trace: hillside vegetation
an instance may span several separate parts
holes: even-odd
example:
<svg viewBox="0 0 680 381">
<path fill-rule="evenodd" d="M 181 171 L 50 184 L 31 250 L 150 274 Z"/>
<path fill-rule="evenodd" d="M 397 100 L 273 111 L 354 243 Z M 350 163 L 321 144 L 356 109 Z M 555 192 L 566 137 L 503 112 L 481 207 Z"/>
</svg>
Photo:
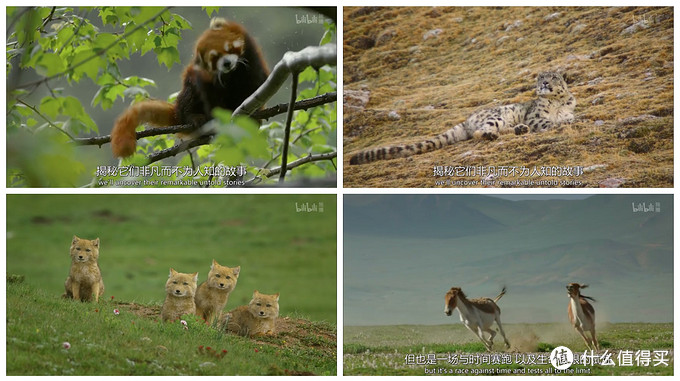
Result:
<svg viewBox="0 0 680 381">
<path fill-rule="evenodd" d="M 673 187 L 673 9 L 657 7 L 511 7 L 391 8 L 369 7 L 344 7 L 344 185 L 350 187 L 410 187 L 465 186 L 457 181 L 466 180 L 469 186 L 519 186 L 499 181 L 535 181 L 531 186 L 598 187 Z M 348 165 L 350 156 L 365 149 L 402 143 L 413 143 L 438 134 L 465 120 L 469 114 L 481 108 L 533 99 L 536 74 L 548 70 L 563 72 L 577 102 L 575 122 L 544 133 L 518 136 L 505 134 L 495 141 L 464 141 L 427 154 L 355 166 Z M 553 167 L 582 168 L 583 174 L 537 176 L 497 175 L 493 183 L 481 184 L 486 175 L 454 176 L 432 176 L 436 166 L 489 167 Z"/>
<path fill-rule="evenodd" d="M 84 195 L 9 195 L 7 201 L 6 265 L 8 274 L 18 274 L 7 282 L 7 374 L 13 375 L 197 375 L 336 374 L 337 263 L 335 195 Z M 188 330 L 178 324 L 163 324 L 158 322 L 170 266 L 181 272 L 198 272 L 198 283 L 205 281 L 213 259 L 228 267 L 241 266 L 237 285 L 229 296 L 226 311 L 249 303 L 255 289 L 267 294 L 280 293 L 280 318 L 277 323 L 278 334 L 272 338 L 252 339 L 224 334 L 196 319 L 187 318 Z M 81 303 L 61 298 L 70 266 L 69 247 L 74 234 L 86 239 L 101 238 L 99 262 L 106 291 L 98 303 Z M 301 206 L 314 207 L 314 211 L 300 212 Z M 64 341 L 70 344 L 70 349 L 63 348 Z"/>
<path fill-rule="evenodd" d="M 165 298 L 164 286 L 171 267 L 180 272 L 198 272 L 198 283 L 205 281 L 213 259 L 226 267 L 242 266 L 238 282 L 229 299 L 228 309 L 248 303 L 256 289 L 264 293 L 280 293 L 281 314 L 301 314 L 313 320 L 336 322 L 336 217 L 335 196 L 329 195 L 9 195 L 7 203 L 7 223 L 6 264 L 8 272 L 25 275 L 35 286 L 57 296 L 64 292 L 64 283 L 70 267 L 69 247 L 74 234 L 86 239 L 101 238 L 99 261 L 106 290 L 104 296 L 146 304 L 160 304 Z M 322 212 L 297 212 L 296 205 L 325 205 Z"/>
<path fill-rule="evenodd" d="M 464 364 L 462 359 L 457 365 L 449 364 L 446 360 L 448 354 L 481 358 L 486 351 L 483 345 L 463 324 L 431 325 L 353 326 L 344 326 L 344 345 L 343 366 L 345 375 L 423 375 L 436 373 L 483 374 L 548 375 L 556 373 L 551 364 L 541 364 L 539 357 L 547 357 L 553 349 L 559 346 L 565 346 L 581 356 L 586 349 L 582 340 L 568 323 L 545 323 L 541 324 L 503 324 L 512 348 L 506 351 L 498 337 L 488 363 Z M 572 365 L 568 374 L 601 375 L 672 375 L 674 367 L 673 350 L 673 324 L 623 323 L 612 324 L 604 322 L 599 324 L 598 336 L 601 349 L 598 354 L 610 353 L 614 365 Z M 634 359 L 632 366 L 624 365 L 618 356 L 621 351 L 636 351 L 665 352 L 666 364 L 650 360 L 649 365 L 639 364 Z M 407 354 L 416 355 L 436 354 L 436 364 L 406 363 Z M 499 356 L 510 354 L 510 364 L 498 364 Z M 533 357 L 533 362 L 525 360 Z"/>
<path fill-rule="evenodd" d="M 27 277 L 10 275 L 7 284 L 7 375 L 313 375 L 336 375 L 336 330 L 334 324 L 316 322 L 289 316 L 281 316 L 277 323 L 277 333 L 274 337 L 248 338 L 223 333 L 204 324 L 202 320 L 191 316 L 186 316 L 187 326 L 186 330 L 179 322 L 159 323 L 160 305 L 143 305 L 104 298 L 98 303 L 83 303 L 59 298 L 52 293 L 35 288 Z"/>
</svg>

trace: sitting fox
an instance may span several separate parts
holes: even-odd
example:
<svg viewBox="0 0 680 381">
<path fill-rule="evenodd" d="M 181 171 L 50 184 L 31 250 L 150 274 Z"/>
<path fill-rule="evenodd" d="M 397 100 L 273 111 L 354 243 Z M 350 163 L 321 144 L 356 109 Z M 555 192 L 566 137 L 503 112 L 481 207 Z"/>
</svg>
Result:
<svg viewBox="0 0 680 381">
<path fill-rule="evenodd" d="M 196 314 L 204 319 L 207 323 L 212 324 L 216 317 L 218 317 L 226 305 L 230 294 L 234 289 L 236 285 L 240 271 L 240 266 L 232 268 L 226 266 L 222 266 L 213 259 L 213 260 L 207 280 L 199 285 L 195 296 Z"/>
<path fill-rule="evenodd" d="M 252 299 L 248 305 L 238 307 L 225 315 L 221 322 L 222 326 L 226 331 L 243 336 L 270 335 L 275 335 L 276 326 L 276 322 L 279 312 L 279 293 L 272 295 L 268 295 L 262 294 L 255 290 Z"/>
<path fill-rule="evenodd" d="M 104 292 L 104 286 L 103 281 L 98 263 L 99 249 L 99 238 L 92 240 L 81 239 L 74 235 L 70 249 L 71 263 L 70 271 L 65 283 L 65 292 L 62 296 L 65 298 L 70 298 L 82 301 L 91 301 L 94 294 L 94 302 L 98 302 L 99 298 Z"/>
<path fill-rule="evenodd" d="M 195 314 L 196 309 L 194 300 L 197 284 L 198 273 L 188 274 L 176 272 L 173 268 L 170 268 L 170 272 L 168 280 L 165 287 L 166 291 L 166 296 L 161 313 L 161 317 L 164 322 L 169 320 L 172 321 L 179 319 L 182 315 L 189 314 Z"/>
</svg>

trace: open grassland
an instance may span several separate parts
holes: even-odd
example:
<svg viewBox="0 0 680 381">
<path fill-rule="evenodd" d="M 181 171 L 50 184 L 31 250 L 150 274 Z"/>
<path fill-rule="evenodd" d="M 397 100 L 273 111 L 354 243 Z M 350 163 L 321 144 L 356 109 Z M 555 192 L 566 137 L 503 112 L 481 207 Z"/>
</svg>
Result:
<svg viewBox="0 0 680 381">
<path fill-rule="evenodd" d="M 277 324 L 277 336 L 252 339 L 223 333 L 191 316 L 187 316 L 188 330 L 179 323 L 158 323 L 159 305 L 142 305 L 106 300 L 96 303 L 83 303 L 59 298 L 48 292 L 37 289 L 17 276 L 9 276 L 7 284 L 7 321 L 6 325 L 7 375 L 309 375 L 336 375 L 336 325 L 326 322 L 315 322 L 291 316 L 282 316 Z"/>
<path fill-rule="evenodd" d="M 344 185 L 350 187 L 546 186 L 551 187 L 673 187 L 673 9 L 657 7 L 450 7 L 409 7 L 391 8 L 369 7 L 344 7 L 344 89 L 357 95 L 345 95 L 344 132 Z M 541 134 L 504 135 L 495 141 L 467 140 L 426 154 L 356 166 L 349 166 L 350 156 L 367 148 L 417 142 L 443 132 L 466 119 L 469 114 L 481 108 L 533 99 L 536 74 L 548 70 L 562 71 L 578 103 L 575 122 Z M 514 168 L 518 172 L 499 172 L 491 184 L 481 184 L 486 174 L 434 176 L 434 167 Z M 566 176 L 548 171 L 541 175 L 520 171 L 543 167 L 567 168 Z"/>
<path fill-rule="evenodd" d="M 22 275 L 32 284 L 56 296 L 62 295 L 70 264 L 69 249 L 73 235 L 88 239 L 99 237 L 101 241 L 99 261 L 106 289 L 105 297 L 115 296 L 117 300 L 145 303 L 161 303 L 165 296 L 164 286 L 171 266 L 181 273 L 199 272 L 198 283 L 205 281 L 213 258 L 226 267 L 242 266 L 237 285 L 229 299 L 228 309 L 249 302 L 255 289 L 267 294 L 281 292 L 281 313 L 299 313 L 315 320 L 336 321 L 336 217 L 335 196 L 320 195 L 11 195 L 7 199 L 7 272 Z M 324 204 L 320 212 L 298 212 L 296 207 L 305 204 Z"/>
<path fill-rule="evenodd" d="M 531 363 L 542 356 L 549 358 L 550 352 L 558 346 L 564 346 L 582 354 L 586 349 L 580 337 L 569 324 L 503 324 L 512 347 L 505 351 L 500 334 L 495 341 L 494 352 L 489 358 L 497 358 L 509 354 L 510 363 L 499 365 L 492 360 L 484 364 L 463 364 L 462 359 L 486 354 L 483 344 L 461 324 L 430 326 L 408 325 L 386 326 L 348 326 L 344 328 L 343 375 L 410 375 L 441 374 L 552 374 L 553 368 L 551 364 Z M 614 354 L 612 358 L 617 366 L 588 365 L 572 365 L 573 374 L 600 375 L 673 375 L 673 324 L 621 323 L 606 323 L 598 325 L 601 354 L 606 350 Z M 668 351 L 669 366 L 653 366 L 654 362 L 647 366 L 618 366 L 617 354 L 621 351 L 637 351 L 641 350 L 658 351 L 663 350 Z M 437 359 L 434 364 L 424 364 L 422 360 L 432 354 Z M 449 355 L 457 356 L 459 362 L 453 365 L 448 362 Z M 418 355 L 424 355 L 419 364 L 416 360 Z M 407 361 L 409 354 L 414 356 Z"/>
<path fill-rule="evenodd" d="M 25 278 L 24 283 L 7 285 L 7 372 L 11 374 L 291 374 L 299 373 L 335 374 L 336 273 L 336 196 L 328 195 L 8 195 L 7 200 L 6 272 Z M 157 323 L 170 267 L 182 272 L 199 272 L 199 283 L 206 279 L 213 258 L 229 267 L 242 266 L 238 282 L 228 301 L 227 311 L 249 302 L 255 289 L 267 294 L 280 293 L 280 311 L 284 330 L 275 338 L 257 341 L 224 335 L 210 328 L 190 324 L 188 333 L 178 326 Z M 82 238 L 101 240 L 99 261 L 106 289 L 100 305 L 61 300 L 70 265 L 69 247 L 74 234 Z M 218 360 L 198 351 L 199 345 L 228 351 L 228 355 Z M 65 340 L 73 346 L 67 351 L 60 349 Z M 120 315 L 113 315 L 113 309 L 120 309 Z"/>
</svg>

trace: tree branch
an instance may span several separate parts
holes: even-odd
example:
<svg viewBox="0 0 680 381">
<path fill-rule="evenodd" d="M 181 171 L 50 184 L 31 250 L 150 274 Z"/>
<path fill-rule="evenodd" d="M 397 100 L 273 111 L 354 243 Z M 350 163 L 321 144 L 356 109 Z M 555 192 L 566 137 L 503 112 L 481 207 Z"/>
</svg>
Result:
<svg viewBox="0 0 680 381">
<path fill-rule="evenodd" d="M 264 83 L 234 111 L 234 115 L 252 115 L 270 99 L 279 89 L 284 84 L 290 73 L 299 73 L 308 66 L 312 66 L 316 69 L 325 65 L 336 65 L 337 59 L 337 50 L 335 44 L 327 44 L 322 46 L 307 47 L 298 52 L 286 52 L 281 60 L 277 63 Z"/>
<path fill-rule="evenodd" d="M 174 126 L 153 128 L 136 132 L 136 139 L 138 140 L 142 138 L 166 134 L 193 132 L 196 128 L 192 125 L 178 125 Z M 303 100 L 296 102 L 294 106 L 295 110 L 304 110 L 321 105 L 337 101 L 337 92 L 330 92 L 316 97 Z M 279 114 L 285 113 L 289 105 L 287 103 L 278 105 L 256 112 L 251 116 L 255 119 L 267 119 Z M 106 143 L 110 143 L 111 139 L 110 135 L 105 135 L 87 138 L 73 138 L 72 140 L 79 145 L 96 145 L 100 147 Z"/>
<path fill-rule="evenodd" d="M 190 132 L 196 129 L 194 125 L 176 125 L 174 126 L 153 128 L 136 132 L 136 140 L 147 137 L 168 134 Z M 102 145 L 111 142 L 111 135 L 104 135 L 103 136 L 99 136 L 87 138 L 77 138 L 73 139 L 76 144 L 81 145 L 97 145 L 101 148 Z"/>
<path fill-rule="evenodd" d="M 310 154 L 302 158 L 296 160 L 286 165 L 286 171 L 292 170 L 297 167 L 310 162 L 325 160 L 332 160 L 337 157 L 337 152 L 333 152 L 315 155 Z M 258 176 L 252 179 L 245 182 L 245 185 L 250 185 L 254 184 L 258 180 L 262 181 L 262 178 L 268 178 L 280 173 L 281 171 L 281 167 L 277 167 L 269 170 L 261 176 Z"/>
<path fill-rule="evenodd" d="M 184 141 L 174 146 L 154 153 L 149 155 L 147 165 L 160 160 L 177 155 L 179 153 L 185 150 L 188 150 L 192 148 L 210 143 L 214 135 L 204 135 L 195 139 Z"/>
<path fill-rule="evenodd" d="M 281 169 L 280 174 L 279 183 L 283 183 L 284 181 L 287 168 L 287 164 L 291 125 L 294 111 L 294 105 L 297 94 L 298 72 L 292 73 L 291 96 L 287 113 L 286 121 L 283 144 L 282 148 L 281 161 Z"/>
<path fill-rule="evenodd" d="M 337 99 L 337 92 L 330 92 L 311 98 L 302 100 L 295 103 L 294 110 L 304 110 L 325 104 L 335 102 Z M 288 108 L 288 103 L 284 103 L 272 107 L 254 112 L 251 116 L 254 119 L 268 119 L 276 115 L 286 112 Z"/>
</svg>

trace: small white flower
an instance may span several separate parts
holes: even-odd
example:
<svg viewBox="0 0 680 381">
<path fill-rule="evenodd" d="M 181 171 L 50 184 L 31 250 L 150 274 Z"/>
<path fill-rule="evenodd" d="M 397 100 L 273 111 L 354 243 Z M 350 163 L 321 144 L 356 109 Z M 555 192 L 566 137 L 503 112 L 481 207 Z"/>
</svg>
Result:
<svg viewBox="0 0 680 381">
<path fill-rule="evenodd" d="M 119 315 L 120 311 L 118 309 L 114 309 L 113 311 L 114 315 Z"/>
<path fill-rule="evenodd" d="M 62 345 L 64 349 L 70 349 L 71 346 L 69 342 L 63 342 Z"/>
</svg>

